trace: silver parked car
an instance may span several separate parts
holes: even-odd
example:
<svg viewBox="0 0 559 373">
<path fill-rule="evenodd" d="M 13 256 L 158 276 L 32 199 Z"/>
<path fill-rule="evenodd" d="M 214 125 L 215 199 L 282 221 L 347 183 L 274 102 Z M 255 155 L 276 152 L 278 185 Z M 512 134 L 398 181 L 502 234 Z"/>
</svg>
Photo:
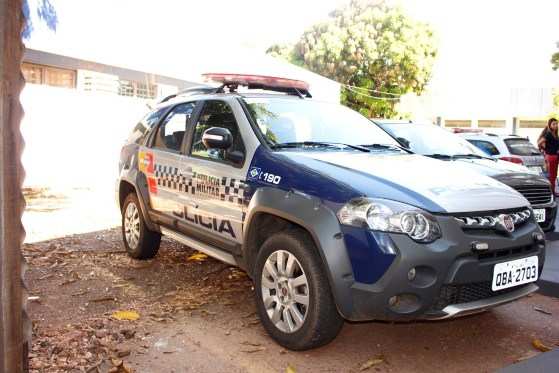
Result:
<svg viewBox="0 0 559 373">
<path fill-rule="evenodd" d="M 545 161 L 543 156 L 539 150 L 530 142 L 528 138 L 512 135 L 501 135 L 486 133 L 460 133 L 459 135 L 475 146 L 483 151 L 493 158 L 495 158 L 523 165 L 534 171 L 543 173 L 545 169 Z"/>
</svg>

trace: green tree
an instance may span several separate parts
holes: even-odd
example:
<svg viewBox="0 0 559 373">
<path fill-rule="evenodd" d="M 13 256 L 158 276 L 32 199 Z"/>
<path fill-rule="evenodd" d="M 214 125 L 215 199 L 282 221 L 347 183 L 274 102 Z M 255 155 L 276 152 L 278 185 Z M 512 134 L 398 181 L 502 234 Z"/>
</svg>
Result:
<svg viewBox="0 0 559 373">
<path fill-rule="evenodd" d="M 553 54 L 552 53 L 551 61 L 552 67 L 554 71 L 559 69 L 559 51 L 558 51 Z M 558 41 L 557 46 L 559 49 L 559 43 Z"/>
<path fill-rule="evenodd" d="M 396 114 L 395 108 L 399 96 L 408 92 L 421 93 L 429 81 L 437 50 L 435 46 L 433 32 L 427 24 L 410 19 L 399 7 L 393 7 L 380 0 L 352 0 L 349 4 L 333 11 L 328 20 L 314 25 L 301 36 L 298 42 L 291 46 L 283 45 L 274 45 L 267 50 L 270 55 L 280 57 L 300 66 L 344 84 L 354 86 L 359 88 L 343 88 L 341 100 L 343 103 L 370 117 L 390 117 Z"/>
</svg>

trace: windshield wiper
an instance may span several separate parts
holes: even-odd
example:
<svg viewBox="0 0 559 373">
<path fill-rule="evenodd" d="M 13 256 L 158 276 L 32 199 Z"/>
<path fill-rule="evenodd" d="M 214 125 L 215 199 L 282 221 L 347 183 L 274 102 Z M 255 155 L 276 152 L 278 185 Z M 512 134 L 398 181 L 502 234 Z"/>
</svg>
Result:
<svg viewBox="0 0 559 373">
<path fill-rule="evenodd" d="M 386 144 L 375 143 L 373 144 L 368 144 L 360 145 L 360 146 L 365 148 L 382 149 L 395 149 L 402 150 L 402 148 L 401 147 L 396 145 Z"/>
<path fill-rule="evenodd" d="M 432 153 L 434 154 L 424 154 L 424 156 L 430 157 L 438 159 L 454 159 L 454 156 L 446 154 L 436 153 Z"/>
<path fill-rule="evenodd" d="M 468 158 L 485 159 L 494 160 L 493 158 L 481 156 L 481 155 L 470 153 L 466 154 L 456 154 L 453 156 L 455 159 L 464 158 Z"/>
<path fill-rule="evenodd" d="M 306 146 L 319 147 L 332 147 L 339 148 L 343 147 L 355 149 L 364 152 L 370 152 L 370 150 L 363 146 L 347 144 L 343 143 L 329 142 L 305 141 L 301 142 L 297 142 L 275 143 L 270 146 L 274 149 L 287 148 L 298 148 Z"/>
</svg>

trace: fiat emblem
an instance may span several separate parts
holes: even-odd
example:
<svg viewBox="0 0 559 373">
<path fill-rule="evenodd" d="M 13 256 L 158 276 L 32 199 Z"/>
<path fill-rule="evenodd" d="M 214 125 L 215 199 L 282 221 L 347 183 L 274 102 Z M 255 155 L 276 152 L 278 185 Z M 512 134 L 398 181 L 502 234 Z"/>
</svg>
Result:
<svg viewBox="0 0 559 373">
<path fill-rule="evenodd" d="M 511 215 L 503 214 L 502 214 L 498 217 L 500 225 L 508 232 L 513 232 L 515 228 L 514 225 L 514 221 Z"/>
</svg>

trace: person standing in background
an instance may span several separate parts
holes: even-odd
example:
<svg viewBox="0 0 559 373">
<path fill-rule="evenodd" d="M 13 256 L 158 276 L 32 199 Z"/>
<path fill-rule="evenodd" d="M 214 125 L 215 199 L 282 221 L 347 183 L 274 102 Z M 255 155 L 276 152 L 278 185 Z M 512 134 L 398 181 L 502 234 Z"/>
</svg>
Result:
<svg viewBox="0 0 559 373">
<path fill-rule="evenodd" d="M 559 123 L 556 118 L 550 118 L 547 125 L 538 138 L 538 146 L 540 150 L 543 150 L 548 170 L 549 179 L 554 195 L 556 195 L 556 183 L 559 159 L 559 144 L 558 127 Z"/>
</svg>

